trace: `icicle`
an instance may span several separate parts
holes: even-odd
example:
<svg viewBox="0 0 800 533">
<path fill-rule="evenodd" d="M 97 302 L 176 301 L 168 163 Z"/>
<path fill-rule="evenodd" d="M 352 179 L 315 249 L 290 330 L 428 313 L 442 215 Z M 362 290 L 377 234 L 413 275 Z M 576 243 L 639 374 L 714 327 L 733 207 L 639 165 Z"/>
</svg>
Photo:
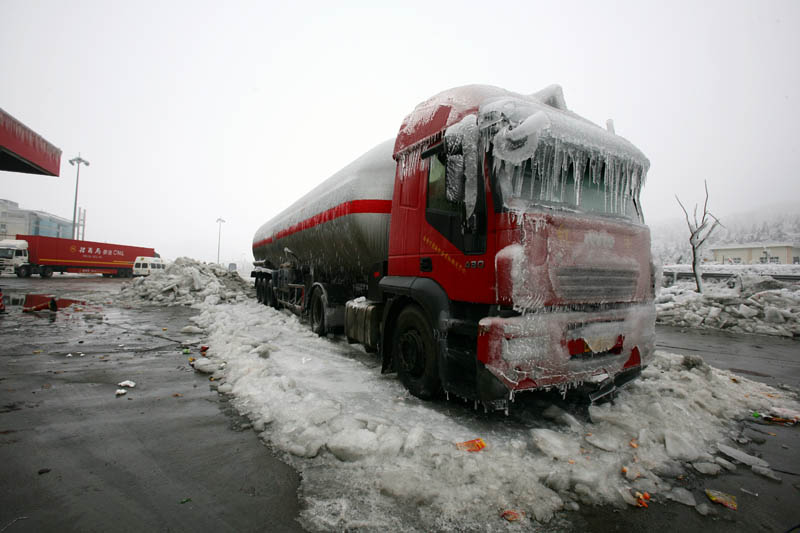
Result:
<svg viewBox="0 0 800 533">
<path fill-rule="evenodd" d="M 581 205 L 581 196 L 586 160 L 581 154 L 579 154 L 574 160 L 574 166 L 575 186 L 574 184 L 575 191 L 576 205 Z"/>
</svg>

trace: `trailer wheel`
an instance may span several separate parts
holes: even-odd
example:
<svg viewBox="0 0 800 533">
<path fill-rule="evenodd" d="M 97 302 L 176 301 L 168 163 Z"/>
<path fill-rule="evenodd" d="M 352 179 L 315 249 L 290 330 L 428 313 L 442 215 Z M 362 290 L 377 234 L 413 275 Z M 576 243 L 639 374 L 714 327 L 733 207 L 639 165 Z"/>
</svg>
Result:
<svg viewBox="0 0 800 533">
<path fill-rule="evenodd" d="M 411 394 L 425 400 L 429 400 L 437 397 L 441 389 L 433 330 L 424 312 L 416 305 L 409 305 L 402 310 L 398 316 L 392 341 L 393 358 L 395 362 L 400 379 Z"/>
<path fill-rule="evenodd" d="M 264 286 L 263 279 L 257 277 L 255 284 L 256 294 L 256 298 L 258 303 L 265 303 L 264 292 Z"/>
<path fill-rule="evenodd" d="M 273 286 L 272 281 L 265 281 L 264 291 L 265 295 L 265 303 L 266 305 L 275 309 L 279 309 L 280 307 L 279 303 L 275 294 Z"/>
<path fill-rule="evenodd" d="M 40 270 L 40 277 L 43 278 L 48 278 L 52 277 L 53 273 L 53 269 L 50 267 L 42 267 Z"/>
<path fill-rule="evenodd" d="M 322 289 L 318 289 L 313 292 L 311 300 L 310 314 L 311 328 L 313 332 L 320 336 L 324 336 L 326 334 L 325 321 L 325 304 L 322 297 Z"/>
</svg>

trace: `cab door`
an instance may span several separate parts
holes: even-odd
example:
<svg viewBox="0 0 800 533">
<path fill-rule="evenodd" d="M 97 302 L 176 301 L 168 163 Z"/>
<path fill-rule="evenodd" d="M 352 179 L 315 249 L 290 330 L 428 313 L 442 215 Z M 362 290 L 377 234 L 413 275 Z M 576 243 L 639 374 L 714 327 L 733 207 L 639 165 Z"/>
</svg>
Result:
<svg viewBox="0 0 800 533">
<path fill-rule="evenodd" d="M 484 172 L 479 173 L 474 212 L 467 216 L 462 190 L 460 199 L 452 199 L 460 193 L 448 193 L 448 186 L 458 188 L 462 177 L 454 175 L 459 173 L 458 154 L 447 155 L 443 143 L 423 153 L 424 183 L 423 206 L 424 218 L 422 222 L 420 248 L 421 261 L 429 260 L 431 269 L 419 275 L 434 279 L 444 288 L 451 300 L 476 303 L 494 303 L 493 268 L 493 250 L 487 249 L 489 224 L 486 201 Z"/>
<path fill-rule="evenodd" d="M 389 236 L 389 261 L 388 270 L 390 276 L 418 276 L 420 272 L 420 237 L 421 221 L 424 210 L 423 196 L 424 172 L 418 156 L 407 156 L 407 161 L 414 161 L 404 169 L 402 162 L 397 165 L 395 184 L 392 202 L 390 231 Z"/>
</svg>

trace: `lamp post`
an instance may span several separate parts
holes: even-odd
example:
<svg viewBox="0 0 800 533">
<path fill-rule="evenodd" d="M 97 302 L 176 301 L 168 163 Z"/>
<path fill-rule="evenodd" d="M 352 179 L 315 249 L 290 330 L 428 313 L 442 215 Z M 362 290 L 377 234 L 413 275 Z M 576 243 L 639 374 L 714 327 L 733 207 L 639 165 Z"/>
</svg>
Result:
<svg viewBox="0 0 800 533">
<path fill-rule="evenodd" d="M 76 237 L 76 227 L 78 189 L 79 183 L 79 179 L 80 165 L 84 164 L 89 167 L 89 162 L 81 158 L 80 154 L 76 157 L 68 161 L 72 165 L 77 165 L 76 182 L 74 205 L 73 213 L 72 232 L 72 239 L 74 240 Z"/>
<path fill-rule="evenodd" d="M 217 264 L 219 264 L 220 258 L 220 254 L 221 232 L 221 225 L 227 221 L 223 220 L 225 219 L 219 218 L 215 221 L 219 224 L 218 241 L 218 242 Z"/>
</svg>

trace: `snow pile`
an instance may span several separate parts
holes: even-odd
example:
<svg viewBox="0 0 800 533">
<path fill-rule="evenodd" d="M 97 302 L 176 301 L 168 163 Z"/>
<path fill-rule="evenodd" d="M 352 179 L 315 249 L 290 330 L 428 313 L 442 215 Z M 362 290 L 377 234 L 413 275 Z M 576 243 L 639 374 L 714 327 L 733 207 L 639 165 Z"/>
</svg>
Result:
<svg viewBox="0 0 800 533">
<path fill-rule="evenodd" d="M 724 329 L 739 333 L 750 333 L 791 337 L 800 337 L 800 286 L 778 282 L 769 277 L 748 275 L 741 275 L 733 289 L 723 284 L 707 284 L 705 294 L 696 293 L 694 282 L 680 282 L 662 289 L 656 299 L 657 323 L 683 327 Z"/>
<path fill-rule="evenodd" d="M 380 362 L 358 348 L 315 336 L 295 316 L 250 302 L 236 305 L 208 306 L 192 321 L 209 332 L 209 363 L 220 392 L 232 394 L 234 406 L 251 419 L 254 428 L 302 472 L 303 522 L 309 530 L 424 531 L 506 531 L 508 526 L 500 515 L 507 510 L 523 512 L 526 520 L 555 523 L 565 519 L 557 513 L 589 504 L 637 505 L 636 492 L 649 492 L 655 502 L 671 499 L 693 505 L 704 498 L 682 487 L 678 475 L 714 474 L 722 467 L 737 468 L 720 453 L 718 444 L 737 450 L 735 420 L 774 406 L 798 409 L 790 394 L 710 367 L 700 359 L 658 352 L 642 377 L 622 390 L 614 404 L 592 406 L 586 414 L 570 412 L 542 398 L 536 406 L 515 405 L 510 418 L 477 413 L 457 402 L 423 402 L 408 395 L 394 376 L 380 375 Z M 488 447 L 477 452 L 462 451 L 456 444 L 482 437 Z"/>
<path fill-rule="evenodd" d="M 133 304 L 143 302 L 150 302 L 161 305 L 190 305 L 202 303 L 213 305 L 222 302 L 240 302 L 252 297 L 253 286 L 235 272 L 230 272 L 220 265 L 201 262 L 181 256 L 163 270 L 154 272 L 148 276 L 137 278 L 124 284 L 115 300 L 119 303 Z"/>
<path fill-rule="evenodd" d="M 721 273 L 735 275 L 755 275 L 759 276 L 780 275 L 800 275 L 800 264 L 754 264 L 750 265 L 742 264 L 730 264 L 704 263 L 701 270 L 705 273 Z M 676 272 L 692 272 L 692 268 L 690 264 L 668 264 L 663 266 L 665 276 L 669 277 L 670 274 Z"/>
</svg>

